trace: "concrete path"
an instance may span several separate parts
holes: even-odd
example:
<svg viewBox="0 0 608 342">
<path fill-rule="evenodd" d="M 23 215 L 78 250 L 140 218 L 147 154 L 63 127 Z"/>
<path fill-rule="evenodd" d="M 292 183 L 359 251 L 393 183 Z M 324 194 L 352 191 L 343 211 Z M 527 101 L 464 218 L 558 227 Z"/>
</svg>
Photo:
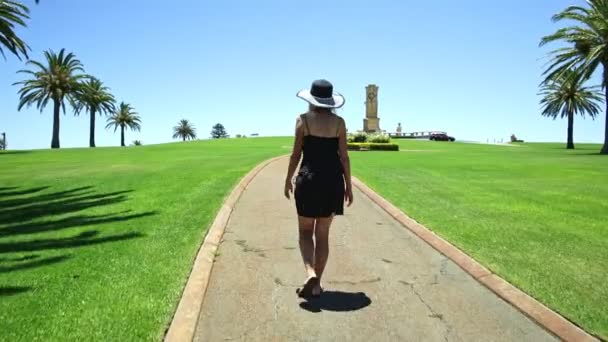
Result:
<svg viewBox="0 0 608 342">
<path fill-rule="evenodd" d="M 295 291 L 304 280 L 305 274 L 298 248 L 297 220 L 294 203 L 285 199 L 281 193 L 288 161 L 282 160 L 266 167 L 251 183 L 238 202 L 226 229 L 213 269 L 196 331 L 195 341 L 241 340 L 246 341 L 330 341 L 337 340 L 360 341 L 547 341 L 555 338 L 474 280 L 457 266 L 411 233 L 360 192 L 355 190 L 355 202 L 351 208 L 347 208 L 345 216 L 336 218 L 330 234 L 330 257 L 323 280 L 326 292 L 320 299 L 308 301 L 297 298 Z"/>
</svg>

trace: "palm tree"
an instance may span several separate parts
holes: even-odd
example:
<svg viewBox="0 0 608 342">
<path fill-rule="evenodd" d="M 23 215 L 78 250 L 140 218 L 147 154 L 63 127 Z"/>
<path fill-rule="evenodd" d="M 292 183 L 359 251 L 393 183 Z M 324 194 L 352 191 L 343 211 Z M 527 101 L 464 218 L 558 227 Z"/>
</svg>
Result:
<svg viewBox="0 0 608 342">
<path fill-rule="evenodd" d="M 20 99 L 18 110 L 21 110 L 25 106 L 35 105 L 42 112 L 50 100 L 53 102 L 53 126 L 51 148 L 60 148 L 59 138 L 60 124 L 60 111 L 62 108 L 65 115 L 65 101 L 66 97 L 70 103 L 74 105 L 75 95 L 80 87 L 79 79 L 80 80 L 89 76 L 82 74 L 77 74 L 77 72 L 84 72 L 81 62 L 77 59 L 73 53 L 65 54 L 65 49 L 61 49 L 59 53 L 57 54 L 50 50 L 44 52 L 46 62 L 46 66 L 39 62 L 30 59 L 27 64 L 36 67 L 36 71 L 28 70 L 21 70 L 17 73 L 23 73 L 33 76 L 30 79 L 15 83 L 13 85 L 23 85 L 19 91 Z"/>
<path fill-rule="evenodd" d="M 90 116 L 90 147 L 95 147 L 95 117 L 97 113 L 100 115 L 106 115 L 113 112 L 115 100 L 113 95 L 109 93 L 109 88 L 103 86 L 102 82 L 92 76 L 91 78 L 81 84 L 81 86 L 76 96 L 76 106 L 75 110 L 77 115 L 83 110 L 88 111 Z"/>
<path fill-rule="evenodd" d="M 125 145 L 125 128 L 127 127 L 133 130 L 140 131 L 141 127 L 141 120 L 138 113 L 134 112 L 133 108 L 128 104 L 121 102 L 117 110 L 108 118 L 107 122 L 106 129 L 113 127 L 115 132 L 118 127 L 122 128 L 121 129 L 121 146 L 124 147 Z"/>
<path fill-rule="evenodd" d="M 585 80 L 582 75 L 573 70 L 569 70 L 555 76 L 555 79 L 545 82 L 542 86 L 540 95 L 544 96 L 540 102 L 543 107 L 542 115 L 555 119 L 559 116 L 568 119 L 567 140 L 567 149 L 574 149 L 573 136 L 574 115 L 578 115 L 584 116 L 587 112 L 593 119 L 600 111 L 600 104 L 603 102 L 602 93 L 598 91 L 599 86 L 591 87 L 584 87 Z"/>
<path fill-rule="evenodd" d="M 183 141 L 197 138 L 196 137 L 196 130 L 193 124 L 191 124 L 188 120 L 184 119 L 182 119 L 178 124 L 178 125 L 173 128 L 174 133 L 173 136 L 174 139 L 178 138 L 182 138 Z"/>
<path fill-rule="evenodd" d="M 27 59 L 29 47 L 22 39 L 18 37 L 14 31 L 16 26 L 26 27 L 25 20 L 29 19 L 29 10 L 26 6 L 19 2 L 10 0 L 0 0 L 0 54 L 6 59 L 4 48 L 16 56 L 21 60 L 21 55 Z"/>
<path fill-rule="evenodd" d="M 544 73 L 548 82 L 558 75 L 563 74 L 570 70 L 579 70 L 583 78 L 588 79 L 601 65 L 602 71 L 602 86 L 605 92 L 605 97 L 608 98 L 608 0 L 586 0 L 588 7 L 578 6 L 571 6 L 552 17 L 554 21 L 574 21 L 575 25 L 559 29 L 554 34 L 543 37 L 540 44 L 542 46 L 548 43 L 559 41 L 566 43 L 565 47 L 559 48 L 550 52 L 553 59 Z M 601 150 L 600 154 L 608 154 L 608 101 L 606 101 L 606 115 L 604 145 Z"/>
</svg>

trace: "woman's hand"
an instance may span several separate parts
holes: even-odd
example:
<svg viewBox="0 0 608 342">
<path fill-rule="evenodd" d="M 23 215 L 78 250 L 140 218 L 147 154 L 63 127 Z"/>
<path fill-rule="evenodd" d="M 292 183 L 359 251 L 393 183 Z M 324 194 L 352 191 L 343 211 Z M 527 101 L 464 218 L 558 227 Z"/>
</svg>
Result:
<svg viewBox="0 0 608 342">
<path fill-rule="evenodd" d="M 293 185 L 290 179 L 288 179 L 285 181 L 284 194 L 287 199 L 290 199 L 290 193 L 293 193 Z"/>
<path fill-rule="evenodd" d="M 347 185 L 345 188 L 345 201 L 347 202 L 347 206 L 350 207 L 352 204 L 354 200 L 354 198 L 352 190 L 352 186 Z"/>
</svg>

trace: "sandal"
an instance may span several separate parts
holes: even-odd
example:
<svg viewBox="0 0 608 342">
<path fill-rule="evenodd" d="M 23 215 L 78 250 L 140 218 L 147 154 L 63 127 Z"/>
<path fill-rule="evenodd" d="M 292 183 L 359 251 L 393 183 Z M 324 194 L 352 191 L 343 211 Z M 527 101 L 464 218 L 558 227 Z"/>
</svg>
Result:
<svg viewBox="0 0 608 342">
<path fill-rule="evenodd" d="M 302 287 L 301 290 L 299 287 L 296 291 L 297 295 L 302 298 L 311 297 L 313 296 L 312 292 L 312 288 L 316 285 L 318 281 L 318 277 L 310 277 Z"/>
</svg>

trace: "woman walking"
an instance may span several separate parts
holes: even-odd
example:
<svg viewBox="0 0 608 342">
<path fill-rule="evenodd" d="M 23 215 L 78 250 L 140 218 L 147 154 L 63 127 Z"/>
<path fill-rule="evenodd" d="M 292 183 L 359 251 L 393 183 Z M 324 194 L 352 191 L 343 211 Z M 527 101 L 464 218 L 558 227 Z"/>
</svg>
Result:
<svg viewBox="0 0 608 342">
<path fill-rule="evenodd" d="M 345 101 L 343 96 L 333 92 L 333 85 L 325 80 L 318 80 L 313 82 L 310 90 L 304 89 L 296 95 L 309 103 L 309 110 L 297 118 L 294 145 L 285 182 L 284 194 L 289 199 L 291 193 L 294 193 L 299 224 L 299 245 L 307 275 L 307 279 L 302 288 L 297 291 L 300 297 L 318 296 L 322 293 L 321 278 L 327 262 L 329 250 L 328 238 L 330 226 L 335 215 L 343 215 L 343 208 L 345 199 L 351 206 L 353 199 L 349 159 L 347 151 L 346 130 L 345 120 L 335 114 L 334 109 L 342 107 Z M 295 182 L 295 194 L 292 179 L 303 153 L 303 158 Z"/>
</svg>

